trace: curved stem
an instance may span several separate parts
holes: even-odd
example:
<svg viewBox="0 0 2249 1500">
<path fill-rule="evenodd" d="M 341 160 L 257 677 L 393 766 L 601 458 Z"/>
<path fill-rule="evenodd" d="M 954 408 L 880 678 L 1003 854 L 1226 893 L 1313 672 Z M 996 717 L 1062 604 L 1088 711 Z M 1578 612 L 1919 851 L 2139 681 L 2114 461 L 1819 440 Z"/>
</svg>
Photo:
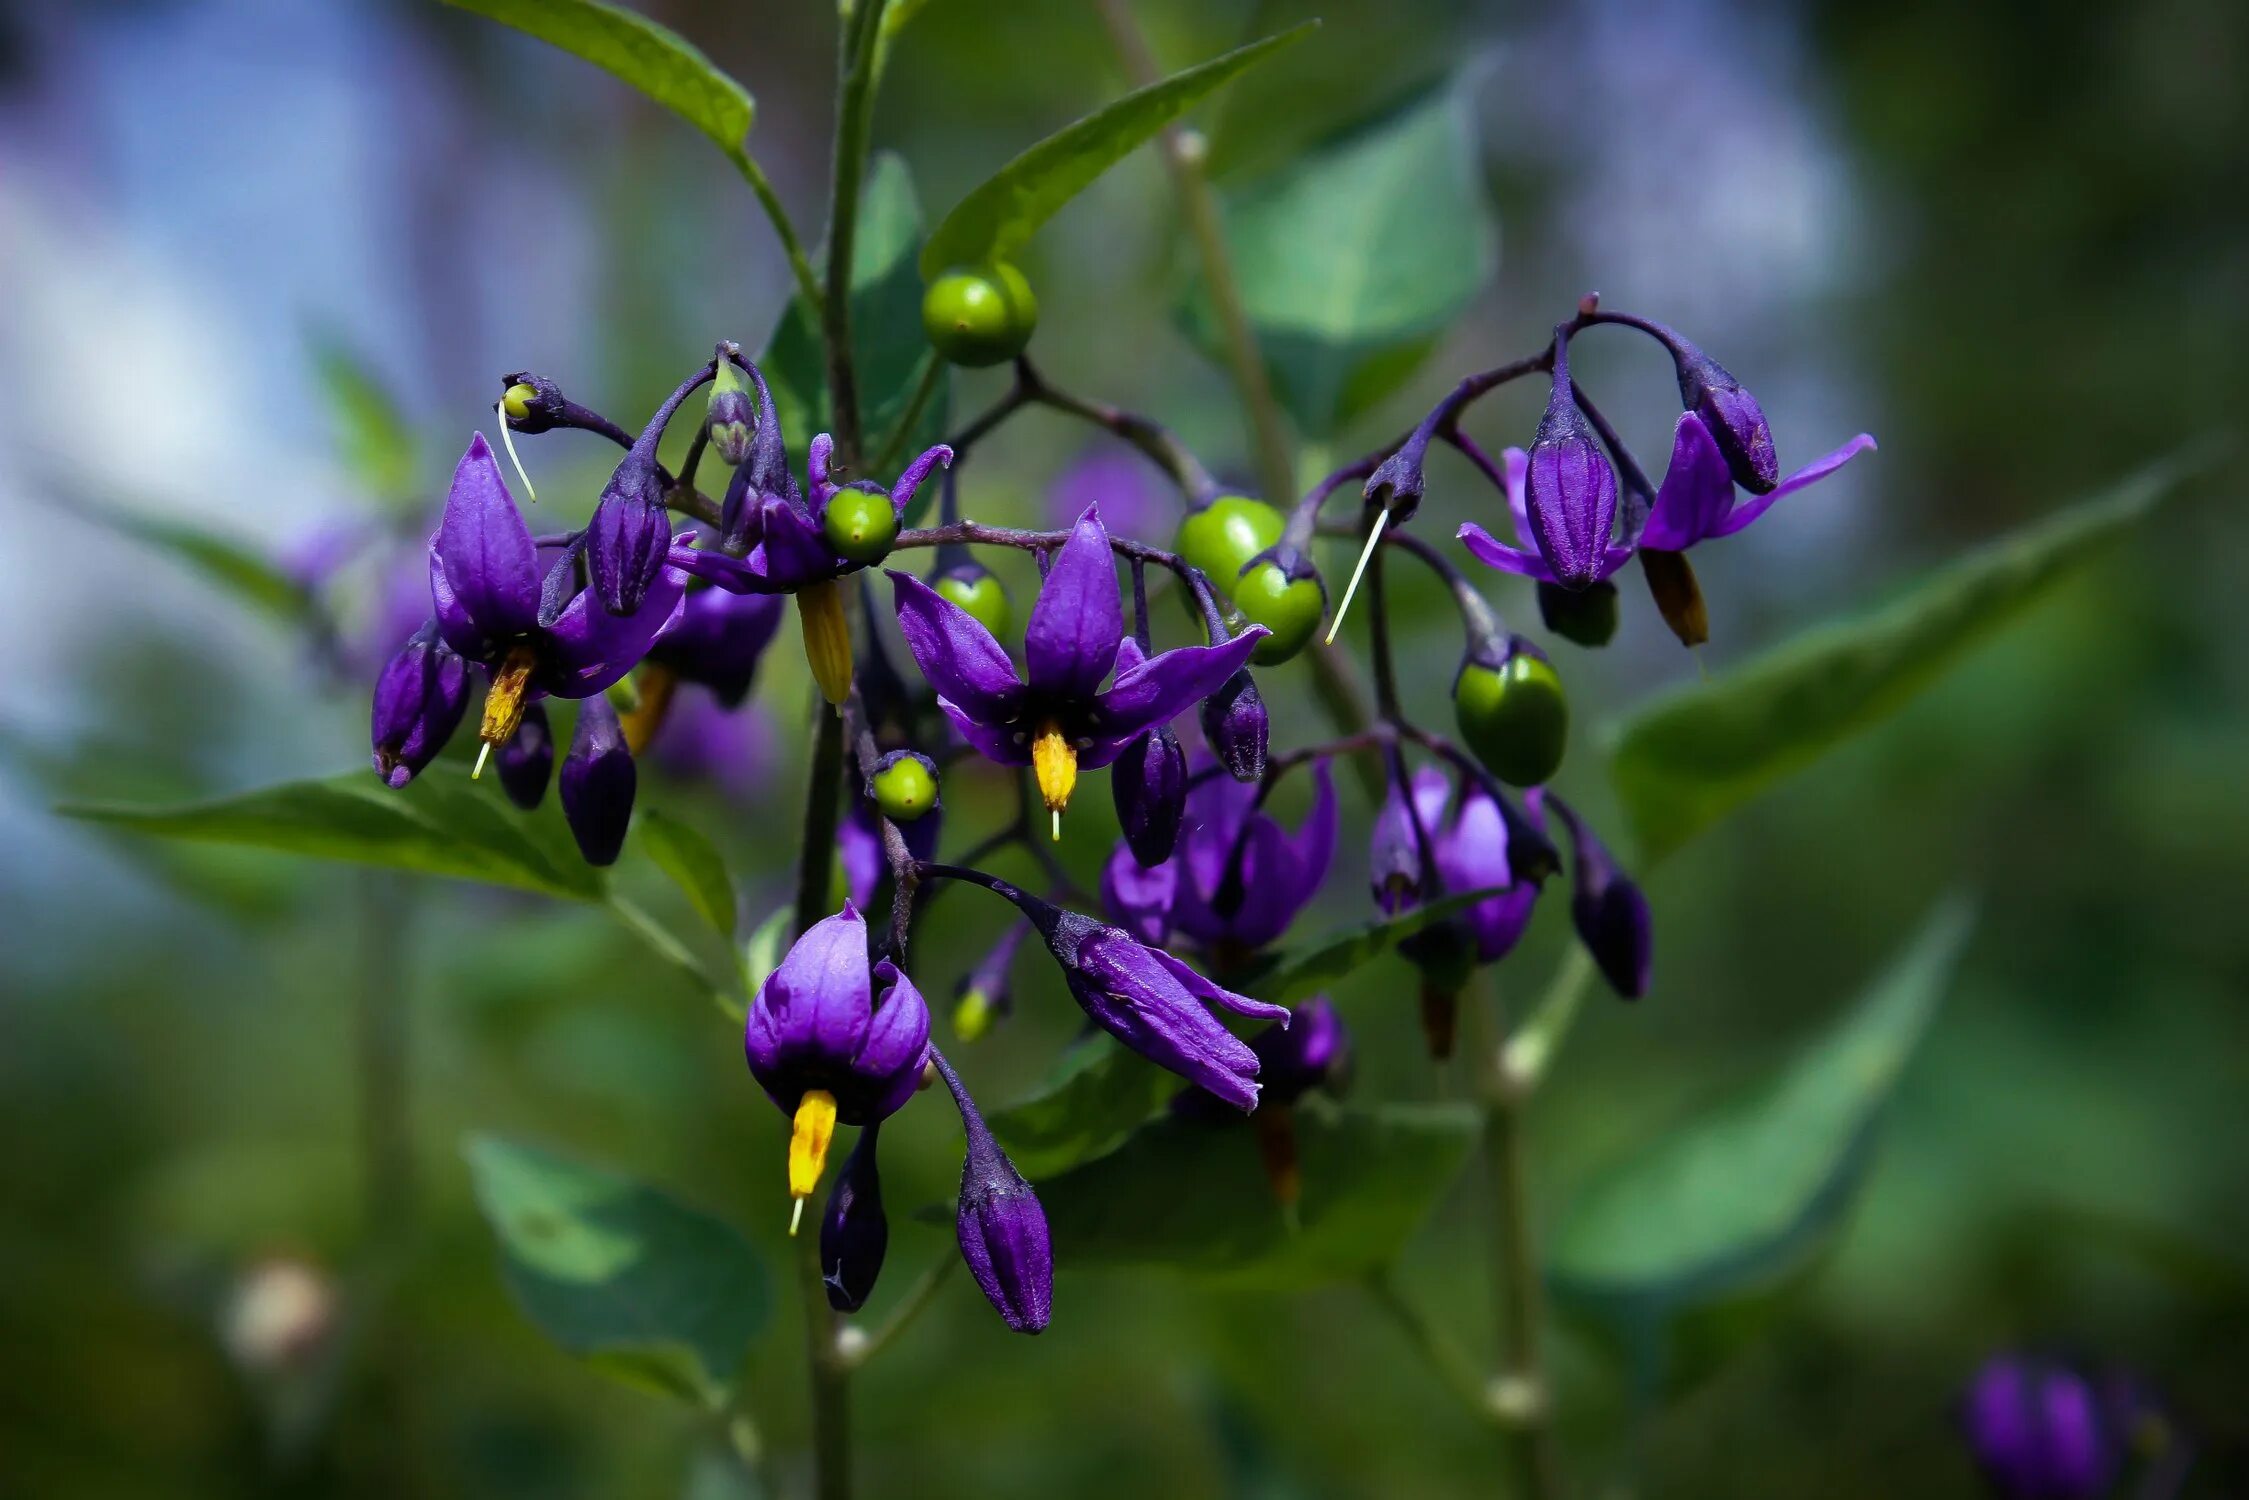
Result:
<svg viewBox="0 0 2249 1500">
<path fill-rule="evenodd" d="M 872 474 L 887 474 L 899 460 L 916 424 L 945 380 L 948 366 L 932 349 L 923 354 L 921 373 L 909 402 L 868 469 Z"/>
<path fill-rule="evenodd" d="M 866 1364 L 890 1346 L 918 1317 L 930 1304 L 960 1261 L 955 1255 L 942 1254 L 911 1286 L 882 1325 L 849 1355 L 850 1366 L 855 1369 Z"/>
<path fill-rule="evenodd" d="M 860 189 L 867 157 L 873 105 L 876 43 L 886 0 L 860 0 L 850 11 L 839 42 L 839 78 L 823 318 L 834 435 L 843 465 L 857 471 L 865 457 L 851 331 L 851 296 Z"/>
<path fill-rule="evenodd" d="M 797 291 L 808 307 L 818 308 L 822 301 L 819 283 L 796 228 L 760 166 L 746 150 L 738 148 L 727 154 L 751 189 L 772 226 L 786 256 Z"/>
</svg>

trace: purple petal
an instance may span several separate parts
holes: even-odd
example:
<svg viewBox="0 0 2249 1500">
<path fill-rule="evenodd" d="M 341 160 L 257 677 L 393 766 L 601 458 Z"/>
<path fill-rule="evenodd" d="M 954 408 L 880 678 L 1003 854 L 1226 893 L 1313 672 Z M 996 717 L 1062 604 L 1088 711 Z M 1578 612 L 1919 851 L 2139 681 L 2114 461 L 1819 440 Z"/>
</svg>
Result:
<svg viewBox="0 0 2249 1500">
<path fill-rule="evenodd" d="M 1110 918 L 1133 937 L 1147 944 L 1161 944 L 1168 935 L 1171 909 L 1180 887 L 1178 862 L 1170 859 L 1154 866 L 1142 866 L 1127 843 L 1119 841 L 1105 866 L 1100 883 L 1103 905 Z"/>
<path fill-rule="evenodd" d="M 865 924 L 855 906 L 847 901 L 841 912 L 816 923 L 799 938 L 761 988 L 753 1006 L 771 1011 L 775 1030 L 788 1048 L 811 1048 L 836 1065 L 844 1064 L 857 1055 L 870 1030 L 869 972 Z"/>
<path fill-rule="evenodd" d="M 1111 547 L 1096 506 L 1088 506 L 1054 559 L 1033 606 L 1025 632 L 1027 674 L 1030 685 L 1042 695 L 1083 700 L 1094 696 L 1112 669 L 1125 628 Z"/>
<path fill-rule="evenodd" d="M 1224 988 L 1161 948 L 1150 948 L 1149 952 L 1157 962 L 1171 973 L 1191 995 L 1200 1000 L 1246 1017 L 1270 1021 L 1285 1020 L 1290 1013 L 1287 1007 L 1256 1000 Z"/>
<path fill-rule="evenodd" d="M 1552 571 L 1539 555 L 1500 542 L 1478 524 L 1471 522 L 1461 524 L 1457 537 L 1476 559 L 1492 567 L 1543 582 L 1554 583 Z"/>
<path fill-rule="evenodd" d="M 1688 410 L 1677 420 L 1673 453 L 1640 538 L 1640 545 L 1662 551 L 1681 551 L 1717 533 L 1734 501 L 1734 481 L 1726 459 L 1700 417 Z"/>
<path fill-rule="evenodd" d="M 616 617 L 600 607 L 590 590 L 580 592 L 558 615 L 548 633 L 551 660 L 539 683 L 546 691 L 565 698 L 585 698 L 620 681 L 648 652 L 658 635 L 674 622 L 683 605 L 687 576 L 675 567 L 663 568 L 635 613 Z"/>
<path fill-rule="evenodd" d="M 950 446 L 939 444 L 923 452 L 906 467 L 890 490 L 890 498 L 895 512 L 902 522 L 906 510 L 911 506 L 914 496 L 933 468 L 950 465 L 954 455 Z"/>
<path fill-rule="evenodd" d="M 1529 459 L 1526 451 L 1516 446 L 1503 450 L 1502 459 L 1504 469 L 1506 498 L 1517 543 L 1525 548 L 1533 545 L 1527 505 L 1527 478 Z"/>
<path fill-rule="evenodd" d="M 1286 843 L 1294 866 L 1293 877 L 1307 898 L 1324 880 L 1332 861 L 1339 830 L 1339 805 L 1334 787 L 1331 766 L 1324 760 L 1314 766 L 1315 795 L 1313 805 L 1303 825 Z"/>
<path fill-rule="evenodd" d="M 1026 766 L 1031 764 L 1028 733 L 1024 730 L 989 726 L 971 717 L 947 698 L 938 697 L 937 704 L 965 740 L 987 759 L 1001 765 Z"/>
<path fill-rule="evenodd" d="M 536 548 L 482 433 L 476 433 L 456 468 L 433 549 L 452 597 L 452 607 L 472 622 L 476 632 L 488 638 L 503 639 L 528 633 L 536 623 L 541 589 Z"/>
<path fill-rule="evenodd" d="M 937 694 L 976 720 L 995 726 L 1010 722 L 1019 711 L 1024 689 L 1002 645 L 972 616 L 913 575 L 891 569 L 896 615 L 908 650 Z"/>
<path fill-rule="evenodd" d="M 1751 499 L 1733 511 L 1713 534 L 1728 537 L 1756 521 L 1775 501 L 1808 487 L 1832 473 L 1858 454 L 1875 449 L 1877 445 L 1870 435 L 1861 433 L 1837 449 L 1790 475 L 1768 493 Z"/>
<path fill-rule="evenodd" d="M 930 1018 L 926 1002 L 911 980 L 886 959 L 873 968 L 873 978 L 878 987 L 885 987 L 856 1057 L 851 1062 L 852 1071 L 883 1089 L 870 1113 L 873 1118 L 884 1118 L 903 1106 L 918 1088 L 929 1046 Z"/>
<path fill-rule="evenodd" d="M 746 559 L 749 570 L 788 591 L 835 576 L 843 569 L 840 561 L 827 542 L 823 532 L 803 509 L 778 496 L 768 496 L 761 507 L 762 537 Z"/>
<path fill-rule="evenodd" d="M 1121 674 L 1113 686 L 1095 698 L 1096 726 L 1101 734 L 1120 741 L 1167 722 L 1217 689 L 1246 663 L 1255 646 L 1268 632 L 1261 626 L 1254 626 L 1220 645 L 1176 648 L 1149 659 Z"/>
<path fill-rule="evenodd" d="M 1088 1015 L 1131 1049 L 1245 1111 L 1255 1108 L 1257 1061 L 1249 1046 L 1231 1034 L 1150 950 L 1117 929 L 1105 929 L 1086 938 L 1077 950 L 1077 966 L 1067 973 L 1071 989 Z"/>
</svg>

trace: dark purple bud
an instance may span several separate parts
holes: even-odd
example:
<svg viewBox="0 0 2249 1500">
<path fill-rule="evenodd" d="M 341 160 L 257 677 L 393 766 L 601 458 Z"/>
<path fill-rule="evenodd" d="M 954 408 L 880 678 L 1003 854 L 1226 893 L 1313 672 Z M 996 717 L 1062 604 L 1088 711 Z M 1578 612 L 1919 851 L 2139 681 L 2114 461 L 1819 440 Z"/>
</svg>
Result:
<svg viewBox="0 0 2249 1500">
<path fill-rule="evenodd" d="M 2108 1492 L 2120 1468 L 2120 1449 L 2098 1392 L 2084 1374 L 2064 1366 L 2005 1355 L 1990 1360 L 1976 1375 L 1962 1401 L 1961 1419 L 1972 1455 L 1993 1489 L 2009 1500 L 2090 1500 Z"/>
<path fill-rule="evenodd" d="M 533 703 L 527 708 L 515 733 L 496 755 L 497 771 L 503 790 L 512 802 L 527 811 L 537 808 L 545 794 L 552 770 L 555 756 L 550 724 L 543 703 Z"/>
<path fill-rule="evenodd" d="M 1692 344 L 1674 335 L 1672 345 L 1683 405 L 1702 420 L 1723 455 L 1735 482 L 1754 494 L 1771 492 L 1779 482 L 1777 453 L 1767 420 L 1754 396 L 1719 365 Z"/>
<path fill-rule="evenodd" d="M 571 420 L 574 408 L 553 381 L 527 371 L 520 371 L 502 376 L 503 392 L 499 405 L 505 422 L 513 431 L 534 435 L 562 426 L 576 425 Z"/>
<path fill-rule="evenodd" d="M 957 1238 L 964 1260 L 987 1299 L 1014 1331 L 1035 1334 L 1044 1330 L 1051 1318 L 1053 1261 L 1047 1221 L 1035 1193 L 995 1141 L 954 1069 L 934 1048 L 930 1056 L 956 1103 L 967 1139 L 957 1211 Z"/>
<path fill-rule="evenodd" d="M 587 562 L 597 600 L 611 615 L 625 615 L 636 611 L 667 560 L 671 539 L 669 516 L 664 506 L 662 485 L 652 463 L 641 460 L 630 453 L 605 488 L 589 524 L 585 540 Z"/>
<path fill-rule="evenodd" d="M 1140 865 L 1155 866 L 1169 859 L 1176 847 L 1186 800 L 1188 771 L 1184 749 L 1167 725 L 1130 742 L 1113 766 L 1111 783 L 1116 810 L 1126 842 Z"/>
<path fill-rule="evenodd" d="M 865 1124 L 828 1197 L 820 1233 L 820 1257 L 827 1300 L 837 1311 L 856 1312 L 874 1289 L 887 1251 L 888 1224 L 880 1196 L 880 1182 L 876 1156 L 879 1121 Z"/>
<path fill-rule="evenodd" d="M 1577 814 L 1559 798 L 1545 794 L 1542 806 L 1553 808 L 1567 828 L 1574 845 L 1572 919 L 1580 939 L 1613 989 L 1627 1000 L 1641 998 L 1649 987 L 1652 959 L 1652 917 L 1642 890 L 1619 868 L 1605 846 Z"/>
<path fill-rule="evenodd" d="M 1262 780 L 1266 766 L 1270 729 L 1269 716 L 1253 678 L 1246 667 L 1236 671 L 1200 706 L 1200 720 L 1205 735 L 1216 757 L 1234 779 L 1247 784 Z"/>
<path fill-rule="evenodd" d="M 627 833 L 638 776 L 617 714 L 604 695 L 597 694 L 583 700 L 572 745 L 560 772 L 560 795 L 567 822 L 584 858 L 591 864 L 604 867 L 616 861 Z"/>
<path fill-rule="evenodd" d="M 467 663 L 438 636 L 434 620 L 423 625 L 382 669 L 374 693 L 371 718 L 373 766 L 389 787 L 404 788 L 442 749 L 464 716 L 469 694 Z"/>
<path fill-rule="evenodd" d="M 1532 539 L 1559 586 L 1573 591 L 1585 589 L 1599 579 L 1614 528 L 1618 501 L 1618 484 L 1613 467 L 1576 404 L 1567 366 L 1566 339 L 1557 335 L 1552 395 L 1528 455 L 1526 505 Z"/>
<path fill-rule="evenodd" d="M 1364 486 L 1363 497 L 1368 505 L 1381 507 L 1391 512 L 1397 520 L 1411 519 L 1424 495 L 1426 442 L 1408 441 L 1377 467 Z"/>
</svg>

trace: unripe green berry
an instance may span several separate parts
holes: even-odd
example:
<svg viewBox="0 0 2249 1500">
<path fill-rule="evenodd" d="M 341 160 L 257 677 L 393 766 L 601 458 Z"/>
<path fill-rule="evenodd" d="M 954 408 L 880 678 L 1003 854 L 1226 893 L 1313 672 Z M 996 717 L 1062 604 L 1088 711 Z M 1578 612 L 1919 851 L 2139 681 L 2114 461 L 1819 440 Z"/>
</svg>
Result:
<svg viewBox="0 0 2249 1500">
<path fill-rule="evenodd" d="M 898 531 L 897 514 L 890 499 L 885 495 L 847 488 L 831 496 L 822 515 L 823 535 L 839 556 L 860 564 L 876 564 L 887 556 Z"/>
<path fill-rule="evenodd" d="M 1542 619 L 1550 630 L 1579 645 L 1596 648 L 1607 645 L 1615 634 L 1619 621 L 1618 592 L 1613 584 L 1603 580 L 1582 591 L 1573 592 L 1545 582 L 1538 583 L 1536 595 Z"/>
<path fill-rule="evenodd" d="M 930 342 L 948 362 L 978 368 L 1008 361 L 1022 353 L 1030 341 L 1037 322 L 1037 302 L 1025 277 L 1013 264 L 997 263 L 979 268 L 955 268 L 940 275 L 926 290 L 922 309 L 925 332 Z"/>
<path fill-rule="evenodd" d="M 1230 595 L 1241 572 L 1253 557 L 1278 544 L 1287 523 L 1280 510 L 1262 501 L 1244 496 L 1223 496 L 1204 509 L 1190 514 L 1179 528 L 1175 548 L 1183 560 L 1202 570 L 1219 589 Z"/>
<path fill-rule="evenodd" d="M 1009 596 L 998 577 L 988 572 L 979 572 L 972 575 L 959 572 L 949 572 L 938 578 L 933 585 L 937 593 L 969 614 L 997 639 L 1006 640 L 1012 624 L 1012 611 Z"/>
<path fill-rule="evenodd" d="M 893 822 L 910 822 L 923 816 L 935 805 L 938 793 L 937 777 L 927 761 L 914 754 L 901 754 L 875 773 L 872 783 L 876 802 L 882 813 Z"/>
<path fill-rule="evenodd" d="M 1260 665 L 1277 665 L 1293 658 L 1309 642 L 1321 623 L 1325 606 L 1324 592 L 1314 577 L 1291 581 L 1283 568 L 1270 562 L 1255 566 L 1234 580 L 1231 591 L 1234 605 L 1248 622 L 1265 626 L 1271 633 L 1256 646 L 1251 660 Z"/>
<path fill-rule="evenodd" d="M 1567 699 L 1558 673 L 1548 661 L 1525 650 L 1517 650 L 1497 669 L 1471 661 L 1459 673 L 1454 692 L 1457 721 L 1463 737 L 1482 764 L 1502 781 L 1519 786 L 1539 785 L 1551 777 L 1562 761 L 1568 730 Z"/>
</svg>

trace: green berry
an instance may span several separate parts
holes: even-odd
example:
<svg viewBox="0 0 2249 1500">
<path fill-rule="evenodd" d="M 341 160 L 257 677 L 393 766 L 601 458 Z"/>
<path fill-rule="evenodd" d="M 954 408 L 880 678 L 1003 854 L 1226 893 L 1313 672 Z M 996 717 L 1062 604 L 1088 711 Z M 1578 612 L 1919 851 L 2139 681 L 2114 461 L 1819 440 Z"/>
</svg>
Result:
<svg viewBox="0 0 2249 1500">
<path fill-rule="evenodd" d="M 1024 275 L 1011 264 L 999 263 L 979 268 L 956 268 L 941 274 L 926 290 L 922 311 L 926 336 L 942 356 L 954 364 L 973 367 L 994 365 L 1013 359 L 1027 347 L 1037 322 L 1037 302 Z"/>
<path fill-rule="evenodd" d="M 1204 572 L 1229 598 L 1243 568 L 1258 554 L 1278 544 L 1287 522 L 1278 508 L 1246 496 L 1224 496 L 1186 518 L 1179 530 L 1175 547 L 1181 558 Z"/>
<path fill-rule="evenodd" d="M 947 573 L 936 580 L 934 587 L 937 593 L 969 614 L 997 639 L 1006 640 L 1011 626 L 1011 604 L 1004 586 L 994 574 L 980 571 L 972 575 L 959 572 Z"/>
<path fill-rule="evenodd" d="M 1291 581 L 1281 567 L 1270 562 L 1253 567 L 1233 582 L 1232 601 L 1248 622 L 1265 626 L 1272 633 L 1257 644 L 1252 659 L 1259 665 L 1277 665 L 1295 657 L 1316 633 L 1324 614 L 1325 598 L 1320 584 L 1314 577 Z"/>
<path fill-rule="evenodd" d="M 1542 619 L 1552 631 L 1579 645 L 1596 648 L 1607 645 L 1617 630 L 1619 619 L 1618 592 L 1612 583 L 1601 581 L 1582 591 L 1574 592 L 1543 582 L 1538 583 L 1536 595 Z"/>
<path fill-rule="evenodd" d="M 888 496 L 860 490 L 846 489 L 834 494 L 827 503 L 822 518 L 823 535 L 838 555 L 850 561 L 870 565 L 885 559 L 898 532 L 897 514 Z"/>
<path fill-rule="evenodd" d="M 1548 661 L 1519 649 L 1496 670 L 1473 662 L 1463 668 L 1455 684 L 1455 708 L 1462 736 L 1482 764 L 1502 781 L 1519 786 L 1539 785 L 1550 778 L 1562 760 L 1568 729 L 1568 705 L 1560 677 Z"/>
<path fill-rule="evenodd" d="M 887 766 L 877 771 L 873 779 L 875 798 L 882 814 L 894 822 L 910 822 L 925 815 L 936 803 L 938 790 L 937 778 L 929 763 L 915 755 L 901 754 Z"/>
</svg>

